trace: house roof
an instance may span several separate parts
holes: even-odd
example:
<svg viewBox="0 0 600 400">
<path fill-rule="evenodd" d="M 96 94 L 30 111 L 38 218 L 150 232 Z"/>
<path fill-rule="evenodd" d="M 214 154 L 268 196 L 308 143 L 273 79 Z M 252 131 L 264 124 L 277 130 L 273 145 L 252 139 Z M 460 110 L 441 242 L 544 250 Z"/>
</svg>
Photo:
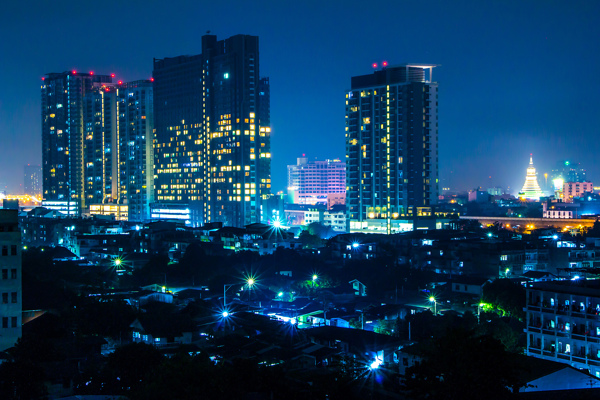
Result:
<svg viewBox="0 0 600 400">
<path fill-rule="evenodd" d="M 572 367 L 567 364 L 524 355 L 517 355 L 520 364 L 523 368 L 523 372 L 520 374 L 523 381 L 528 383 L 556 372 L 564 369 L 571 368 L 581 373 L 589 375 L 590 379 L 596 380 L 598 385 L 600 385 L 600 379 Z"/>
<path fill-rule="evenodd" d="M 469 276 L 457 276 L 452 279 L 451 283 L 456 284 L 460 284 L 473 285 L 482 286 L 487 282 L 489 281 L 489 278 L 485 277 Z"/>
<path fill-rule="evenodd" d="M 136 328 L 136 320 L 142 328 L 144 333 L 150 334 L 152 337 L 156 338 L 175 337 L 180 336 L 185 332 L 193 332 L 193 325 L 190 318 L 182 314 L 162 313 L 145 313 L 139 315 L 135 321 L 130 326 Z"/>
<path fill-rule="evenodd" d="M 322 327 L 312 328 L 305 331 L 307 335 L 320 339 L 329 340 L 339 340 L 347 343 L 353 346 L 360 347 L 382 347 L 402 344 L 402 340 L 391 336 L 380 334 L 374 332 L 357 329 L 328 326 L 324 326 Z"/>
</svg>

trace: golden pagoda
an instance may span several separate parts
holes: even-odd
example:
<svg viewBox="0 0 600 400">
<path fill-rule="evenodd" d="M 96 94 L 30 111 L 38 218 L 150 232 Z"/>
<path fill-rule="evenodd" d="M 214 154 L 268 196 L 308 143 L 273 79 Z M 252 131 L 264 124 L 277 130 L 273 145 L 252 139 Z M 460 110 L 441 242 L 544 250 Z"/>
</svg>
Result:
<svg viewBox="0 0 600 400">
<path fill-rule="evenodd" d="M 525 182 L 521 191 L 519 194 L 519 198 L 530 200 L 539 200 L 543 193 L 538 183 L 536 170 L 533 164 L 532 157 L 532 153 L 530 156 L 530 162 L 527 170 Z"/>
</svg>

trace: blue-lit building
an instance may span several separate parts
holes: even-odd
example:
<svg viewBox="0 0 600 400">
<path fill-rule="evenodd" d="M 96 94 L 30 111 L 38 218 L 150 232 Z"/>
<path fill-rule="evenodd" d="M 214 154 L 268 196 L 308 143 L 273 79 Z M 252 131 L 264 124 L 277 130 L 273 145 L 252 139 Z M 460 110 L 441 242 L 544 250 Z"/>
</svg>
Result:
<svg viewBox="0 0 600 400">
<path fill-rule="evenodd" d="M 96 75 L 92 73 L 79 73 L 75 71 L 57 73 L 49 73 L 43 79 L 41 87 L 42 150 L 43 190 L 43 199 L 49 207 L 56 206 L 66 213 L 79 216 L 86 205 L 86 199 L 84 193 L 84 139 L 85 135 L 84 108 L 84 96 L 92 91 L 95 83 L 99 84 L 112 82 L 112 77 L 107 75 Z"/>
<path fill-rule="evenodd" d="M 352 77 L 350 90 L 346 92 L 346 201 L 351 232 L 375 229 L 387 234 L 407 229 L 404 221 L 419 216 L 431 216 L 431 205 L 436 203 L 438 196 L 438 84 L 432 80 L 432 71 L 435 65 L 420 65 L 406 64 L 390 67 L 384 62 L 384 67 L 368 75 Z"/>
</svg>

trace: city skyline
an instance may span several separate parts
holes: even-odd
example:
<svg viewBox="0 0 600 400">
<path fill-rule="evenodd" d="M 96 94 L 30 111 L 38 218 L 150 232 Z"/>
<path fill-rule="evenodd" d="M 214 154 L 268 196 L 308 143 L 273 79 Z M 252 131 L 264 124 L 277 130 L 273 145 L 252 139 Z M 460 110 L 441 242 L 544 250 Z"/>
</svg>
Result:
<svg viewBox="0 0 600 400">
<path fill-rule="evenodd" d="M 51 9 L 13 4 L 4 7 L 3 36 L 19 38 L 5 44 L 4 55 L 9 61 L 0 70 L 10 78 L 0 90 L 0 139 L 4 143 L 0 156 L 0 179 L 11 191 L 18 192 L 24 163 L 41 163 L 39 84 L 46 73 L 75 69 L 82 72 L 115 73 L 123 82 L 151 78 L 153 59 L 201 52 L 201 36 L 208 30 L 222 38 L 242 33 L 259 36 L 261 43 L 261 74 L 271 78 L 272 162 L 273 192 L 286 189 L 286 167 L 304 152 L 309 159 L 344 158 L 344 110 L 341 100 L 350 86 L 350 77 L 372 73 L 371 64 L 386 61 L 391 65 L 413 61 L 440 64 L 435 78 L 442 86 L 440 93 L 440 187 L 463 188 L 502 186 L 516 192 L 521 186 L 529 152 L 534 154 L 539 173 L 549 172 L 555 161 L 569 159 L 582 163 L 592 181 L 600 175 L 589 144 L 598 128 L 593 91 L 600 78 L 592 72 L 598 56 L 589 49 L 600 32 L 593 19 L 600 7 L 594 3 L 561 4 L 464 2 L 457 5 L 433 2 L 423 6 L 406 3 L 375 2 L 365 9 L 360 2 L 295 5 L 261 2 L 251 8 L 244 3 L 233 2 L 229 5 L 175 3 L 173 8 L 165 9 L 157 3 L 131 3 L 125 6 L 109 1 L 106 6 L 124 15 L 135 12 L 139 18 L 113 32 L 102 32 L 106 38 L 91 46 L 100 33 L 95 25 L 79 22 L 94 11 L 89 5 L 61 3 Z M 158 20 L 171 29 L 150 29 Z M 398 15 L 394 20 L 386 24 L 381 15 Z M 365 21 L 360 30 L 355 21 L 357 14 Z M 48 45 L 55 40 L 67 45 Z M 215 22 L 229 8 L 230 12 Z M 293 22 L 285 17 L 294 14 Z M 144 35 L 127 35 L 134 31 Z"/>
</svg>

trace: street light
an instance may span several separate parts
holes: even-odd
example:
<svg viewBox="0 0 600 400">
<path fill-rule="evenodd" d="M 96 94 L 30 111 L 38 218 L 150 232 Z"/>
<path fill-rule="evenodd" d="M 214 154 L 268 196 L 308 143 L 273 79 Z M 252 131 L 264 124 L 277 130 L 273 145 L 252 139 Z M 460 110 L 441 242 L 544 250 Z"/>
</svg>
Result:
<svg viewBox="0 0 600 400">
<path fill-rule="evenodd" d="M 251 297 L 251 291 L 253 287 L 253 286 L 256 282 L 254 278 L 253 277 L 249 277 L 246 282 L 247 282 L 249 296 L 248 294 L 248 301 L 250 301 Z"/>
<path fill-rule="evenodd" d="M 479 303 L 478 306 L 478 322 L 480 319 L 480 314 L 481 308 L 485 306 L 485 303 Z"/>
<path fill-rule="evenodd" d="M 434 296 L 430 296 L 429 299 L 429 301 L 434 303 L 434 315 L 437 315 L 437 302 Z"/>
</svg>

